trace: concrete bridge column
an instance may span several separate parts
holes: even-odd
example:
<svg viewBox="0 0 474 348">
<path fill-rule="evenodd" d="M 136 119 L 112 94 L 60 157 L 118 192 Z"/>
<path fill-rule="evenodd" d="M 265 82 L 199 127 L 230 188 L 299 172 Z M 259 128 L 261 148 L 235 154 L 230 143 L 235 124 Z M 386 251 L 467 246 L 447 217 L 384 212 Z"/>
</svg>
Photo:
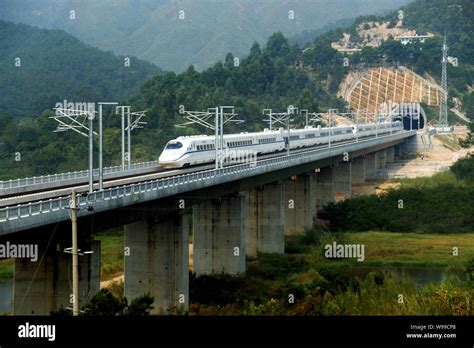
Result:
<svg viewBox="0 0 474 348">
<path fill-rule="evenodd" d="M 402 155 L 402 146 L 400 145 L 396 145 L 393 147 L 394 151 L 394 156 L 401 157 Z"/>
<path fill-rule="evenodd" d="M 386 177 L 387 152 L 384 148 L 384 150 L 377 151 L 375 155 L 376 161 L 376 176 L 380 178 Z"/>
<path fill-rule="evenodd" d="M 376 167 L 376 155 L 375 153 L 371 153 L 364 156 L 365 163 L 365 167 L 366 179 L 373 179 L 377 176 Z"/>
<path fill-rule="evenodd" d="M 359 158 L 355 158 L 351 161 L 352 169 L 351 167 L 352 183 L 355 184 L 364 183 L 365 181 L 365 165 L 366 161 L 361 157 L 357 157 Z"/>
<path fill-rule="evenodd" d="M 395 147 L 390 147 L 386 149 L 386 163 L 393 163 L 394 161 L 395 151 Z"/>
<path fill-rule="evenodd" d="M 146 293 L 150 293 L 154 298 L 152 314 L 157 314 L 176 309 L 187 310 L 189 302 L 189 272 L 188 268 L 189 254 L 188 244 L 189 226 L 187 216 L 177 213 L 171 213 L 168 215 L 139 221 L 125 226 L 125 271 L 124 294 L 129 301 Z"/>
<path fill-rule="evenodd" d="M 69 241 L 63 243 L 51 243 L 49 247 L 44 244 L 38 244 L 38 258 L 37 262 L 31 262 L 30 259 L 20 258 L 15 259 L 14 269 L 13 315 L 49 315 L 51 311 L 72 306 L 70 301 L 72 293 L 72 256 L 62 251 L 71 246 Z M 83 251 L 93 251 L 93 253 L 79 256 L 79 301 L 80 307 L 88 302 L 100 289 L 100 241 L 83 242 L 79 241 L 79 248 Z"/>
<path fill-rule="evenodd" d="M 341 162 L 336 166 L 334 166 L 334 189 L 335 199 L 337 200 L 349 198 L 352 196 L 352 185 L 351 162 Z"/>
<path fill-rule="evenodd" d="M 245 272 L 245 258 L 246 254 L 245 243 L 245 219 L 246 215 L 245 208 L 245 200 L 243 195 L 236 196 L 229 196 L 211 200 L 193 206 L 193 270 L 197 275 L 215 273 L 213 274 L 225 273 L 233 275 L 242 274 Z"/>
<path fill-rule="evenodd" d="M 316 214 L 316 191 L 315 176 L 311 174 L 294 177 L 284 182 L 284 200 L 285 210 L 284 214 L 285 228 L 285 236 L 303 233 L 305 229 L 312 227 L 314 218 Z"/>
<path fill-rule="evenodd" d="M 246 249 L 247 255 L 256 256 L 258 252 L 265 253 L 284 253 L 284 241 L 285 221 L 284 212 L 285 214 L 283 195 L 283 183 L 278 182 L 256 188 L 250 189 L 246 194 L 246 211 L 247 215 L 246 222 L 247 226 L 246 237 Z"/>
<path fill-rule="evenodd" d="M 380 150 L 375 153 L 376 157 L 376 169 L 377 171 L 384 170 L 386 165 L 387 156 L 386 155 L 386 150 Z"/>
<path fill-rule="evenodd" d="M 320 172 L 316 173 L 315 179 L 316 193 L 316 210 L 318 211 L 322 209 L 324 205 L 334 201 L 334 189 L 333 180 L 334 168 L 331 166 L 320 168 Z"/>
</svg>

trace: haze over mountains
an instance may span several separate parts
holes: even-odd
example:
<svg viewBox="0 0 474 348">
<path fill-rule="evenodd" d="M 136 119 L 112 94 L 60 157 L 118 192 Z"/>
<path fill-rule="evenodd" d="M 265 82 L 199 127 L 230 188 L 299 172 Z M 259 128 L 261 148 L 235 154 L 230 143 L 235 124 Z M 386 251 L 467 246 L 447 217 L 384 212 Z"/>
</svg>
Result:
<svg viewBox="0 0 474 348">
<path fill-rule="evenodd" d="M 225 58 L 226 53 L 231 52 L 238 57 L 243 57 L 255 40 L 263 45 L 273 32 L 280 31 L 288 37 L 298 35 L 305 31 L 315 31 L 334 22 L 361 15 L 382 13 L 410 2 L 410 0 L 286 0 L 282 1 L 260 0 L 97 0 L 2 0 L 0 7 L 0 19 L 23 23 L 45 28 L 62 29 L 86 43 L 104 50 L 110 50 L 120 54 L 135 56 L 153 63 L 165 70 L 183 71 L 192 63 L 199 71 Z M 70 11 L 75 11 L 73 20 Z"/>
<path fill-rule="evenodd" d="M 213 105 L 234 105 L 239 116 L 247 121 L 238 128 L 251 131 L 262 129 L 262 109 L 284 110 L 289 105 L 296 105 L 302 109 L 325 112 L 329 108 L 345 109 L 346 104 L 335 96 L 341 82 L 355 63 L 398 62 L 422 75 L 428 74 L 437 82 L 441 72 L 441 47 L 445 29 L 451 55 L 459 58 L 459 67 L 448 66 L 449 95 L 462 102 L 460 110 L 474 116 L 473 78 L 474 36 L 473 22 L 474 4 L 471 0 L 418 0 L 403 8 L 404 14 L 403 28 L 434 33 L 434 37 L 423 42 L 405 46 L 390 38 L 378 47 L 364 47 L 361 52 L 350 55 L 350 67 L 343 64 L 345 54 L 334 49 L 331 44 L 341 39 L 344 33 L 354 33 L 354 42 L 363 42 L 363 38 L 355 34 L 359 25 L 371 27 L 370 22 L 389 22 L 394 26 L 399 20 L 398 8 L 381 17 L 367 16 L 350 25 L 329 31 L 314 38 L 303 49 L 293 44 L 281 33 L 272 33 L 260 44 L 249 44 L 241 55 L 227 55 L 218 63 L 200 72 L 191 67 L 181 73 L 169 72 L 161 74 L 157 66 L 132 58 L 130 67 L 124 67 L 124 58 L 90 46 L 61 30 L 46 30 L 9 22 L 0 22 L 0 160 L 10 164 L 0 169 L 0 177 L 5 179 L 87 168 L 87 145 L 82 137 L 68 133 L 51 133 L 56 125 L 49 117 L 55 104 L 63 99 L 92 102 L 107 99 L 131 105 L 133 110 L 147 110 L 147 127 L 133 135 L 132 158 L 136 161 L 155 160 L 166 141 L 185 132 L 202 132 L 196 129 L 180 130 L 173 125 L 182 122 L 182 116 L 178 112 L 180 104 L 191 110 L 204 110 Z M 120 146 L 111 145 L 120 141 L 120 120 L 112 114 L 105 118 L 106 166 L 120 163 Z M 52 13 L 37 14 L 36 20 L 53 20 L 57 12 L 69 14 L 66 9 L 58 5 L 59 10 L 48 2 Z M 181 53 L 182 40 L 177 39 L 166 48 L 167 53 Z M 88 18 L 100 18 L 113 24 L 117 16 L 101 17 L 97 8 Z M 88 33 L 92 36 L 107 32 L 106 28 L 92 26 Z M 36 3 L 24 0 L 23 17 Z M 224 33 L 208 23 L 210 37 Z M 112 11 L 124 2 L 106 2 Z M 22 152 L 22 162 L 14 162 L 14 152 Z M 7 9 L 14 7 L 12 2 L 2 1 L 0 5 Z M 15 66 L 15 57 L 22 57 L 21 69 Z M 128 29 L 127 16 L 122 16 L 123 30 Z M 76 11 L 76 19 L 84 18 L 85 12 Z M 184 55 L 175 61 L 180 63 L 190 58 Z M 240 65 L 234 65 L 234 56 L 240 57 Z M 158 2 L 134 2 L 140 6 Z M 88 3 L 83 1 L 74 2 L 78 7 Z M 10 20 L 18 17 L 20 10 L 16 14 L 12 12 Z M 201 35 L 197 29 L 194 42 Z M 130 16 L 136 11 L 130 6 Z M 354 13 L 346 9 L 345 15 Z M 159 4 L 174 3 L 168 0 Z M 307 32 L 306 41 L 311 37 Z M 227 42 L 223 39 L 214 42 Z"/>
</svg>

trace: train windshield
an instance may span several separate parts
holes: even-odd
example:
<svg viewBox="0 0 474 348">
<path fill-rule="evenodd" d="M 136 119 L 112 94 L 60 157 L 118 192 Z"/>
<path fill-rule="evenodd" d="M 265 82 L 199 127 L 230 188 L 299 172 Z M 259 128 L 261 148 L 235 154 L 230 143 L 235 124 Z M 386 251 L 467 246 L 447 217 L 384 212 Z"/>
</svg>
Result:
<svg viewBox="0 0 474 348">
<path fill-rule="evenodd" d="M 181 142 L 171 142 L 167 144 L 165 148 L 167 150 L 173 150 L 181 148 L 183 146 Z"/>
</svg>

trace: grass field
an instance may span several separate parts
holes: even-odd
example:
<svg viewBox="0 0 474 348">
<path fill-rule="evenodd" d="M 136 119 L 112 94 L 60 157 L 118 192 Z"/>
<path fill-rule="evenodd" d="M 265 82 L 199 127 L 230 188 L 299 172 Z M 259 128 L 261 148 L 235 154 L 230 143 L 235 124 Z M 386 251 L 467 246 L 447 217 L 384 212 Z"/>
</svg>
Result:
<svg viewBox="0 0 474 348">
<path fill-rule="evenodd" d="M 14 260 L 12 259 L 8 259 L 6 260 L 1 260 L 0 263 L 0 278 L 9 278 L 13 277 L 13 270 Z"/>
<path fill-rule="evenodd" d="M 119 274 L 123 272 L 124 239 L 123 236 L 124 235 L 122 230 L 115 230 L 99 234 L 95 236 L 95 240 L 100 240 L 101 244 L 101 281 L 108 280 Z"/>
<path fill-rule="evenodd" d="M 353 259 L 338 260 L 336 261 L 325 259 L 322 246 L 312 251 L 313 261 L 330 265 L 339 266 L 345 264 L 362 264 L 365 266 L 414 266 L 419 267 L 423 266 L 434 267 L 463 266 L 466 262 L 474 257 L 474 233 L 464 234 L 452 234 L 448 235 L 434 234 L 402 233 L 384 232 L 361 232 L 357 233 L 346 233 L 342 235 L 344 243 L 349 244 L 365 244 L 365 258 L 364 262 L 358 262 Z M 453 256 L 453 247 L 458 248 L 458 256 Z M 332 242 L 329 236 L 327 242 Z"/>
</svg>

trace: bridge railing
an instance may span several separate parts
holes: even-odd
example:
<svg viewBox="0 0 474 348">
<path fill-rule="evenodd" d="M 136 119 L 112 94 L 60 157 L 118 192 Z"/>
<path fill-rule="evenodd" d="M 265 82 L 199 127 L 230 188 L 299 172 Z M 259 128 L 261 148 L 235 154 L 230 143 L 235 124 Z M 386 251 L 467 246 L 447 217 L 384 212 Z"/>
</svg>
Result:
<svg viewBox="0 0 474 348">
<path fill-rule="evenodd" d="M 0 190 L 5 189 L 15 188 L 40 184 L 59 182 L 74 179 L 84 179 L 88 178 L 89 170 L 83 170 L 81 171 L 77 171 L 47 175 L 42 176 L 38 176 L 0 181 Z M 159 165 L 158 160 L 153 161 L 131 164 L 131 170 L 134 170 L 155 167 Z M 121 165 L 117 166 L 104 167 L 104 175 L 121 172 L 127 173 L 128 169 L 127 167 L 123 171 Z M 95 177 L 99 175 L 98 169 L 94 169 L 93 174 Z"/>
<path fill-rule="evenodd" d="M 321 152 L 329 150 L 329 154 L 338 148 L 356 143 L 356 142 L 348 144 L 334 144 L 329 147 L 319 148 L 279 157 L 261 160 L 255 162 L 230 166 L 220 169 L 213 169 L 163 178 L 116 187 L 90 193 L 86 196 L 77 196 L 77 206 L 84 206 L 95 202 L 116 199 L 121 197 L 169 188 L 190 183 L 238 173 L 246 171 L 257 171 L 263 167 L 268 167 L 295 160 L 302 158 L 306 159 L 305 163 L 318 159 L 317 155 Z M 70 194 L 68 196 L 3 208 L 0 209 L 0 221 L 6 221 L 50 212 L 70 207 Z M 359 144 L 371 141 L 375 139 L 367 139 L 363 140 L 359 139 L 357 143 Z M 378 137 L 379 140 L 387 137 L 391 137 L 392 135 Z"/>
</svg>

